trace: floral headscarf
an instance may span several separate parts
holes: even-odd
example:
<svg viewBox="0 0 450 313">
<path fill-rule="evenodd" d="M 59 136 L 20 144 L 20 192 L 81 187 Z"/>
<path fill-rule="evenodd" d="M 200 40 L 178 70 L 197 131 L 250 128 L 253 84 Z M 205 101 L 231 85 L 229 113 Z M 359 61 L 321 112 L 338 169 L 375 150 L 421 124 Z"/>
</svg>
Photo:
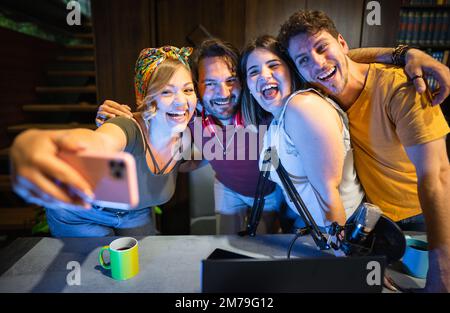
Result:
<svg viewBox="0 0 450 313">
<path fill-rule="evenodd" d="M 189 68 L 188 56 L 192 54 L 193 48 L 189 47 L 178 48 L 173 46 L 165 46 L 158 48 L 146 48 L 141 51 L 135 66 L 135 87 L 136 99 L 139 104 L 145 98 L 148 88 L 148 84 L 152 75 L 156 69 L 162 62 L 168 58 L 178 60 L 183 64 Z"/>
</svg>

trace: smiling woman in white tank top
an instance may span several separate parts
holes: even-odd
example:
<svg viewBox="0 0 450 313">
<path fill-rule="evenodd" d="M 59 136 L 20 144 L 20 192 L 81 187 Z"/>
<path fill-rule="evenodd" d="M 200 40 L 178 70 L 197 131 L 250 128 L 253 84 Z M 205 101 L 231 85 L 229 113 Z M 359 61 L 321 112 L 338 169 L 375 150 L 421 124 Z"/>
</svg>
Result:
<svg viewBox="0 0 450 313">
<path fill-rule="evenodd" d="M 309 89 L 305 90 L 300 90 L 291 95 L 287 100 L 278 119 L 274 119 L 264 137 L 263 151 L 270 147 L 274 147 L 278 153 L 278 156 L 297 190 L 306 204 L 316 222 L 321 226 L 326 226 L 328 223 L 325 213 L 329 210 L 327 204 L 322 197 L 319 190 L 312 183 L 305 168 L 307 165 L 302 159 L 302 151 L 299 151 L 291 138 L 285 129 L 286 121 L 285 117 L 287 109 L 292 99 L 296 97 L 321 97 L 328 102 L 331 110 L 336 110 L 339 116 L 341 124 L 341 141 L 343 157 L 343 163 L 341 180 L 338 189 L 339 193 L 347 218 L 351 216 L 363 199 L 364 194 L 357 178 L 355 169 L 353 165 L 353 155 L 350 140 L 350 136 L 348 124 L 348 120 L 344 112 L 330 99 L 322 96 L 315 89 Z M 281 185 L 281 182 L 276 172 L 272 171 L 270 177 L 271 180 Z M 296 210 L 292 202 L 288 201 L 289 206 L 294 210 Z M 296 99 L 301 102 L 304 99 Z M 260 159 L 264 159 L 262 155 Z M 284 195 L 288 199 L 287 194 Z"/>
</svg>

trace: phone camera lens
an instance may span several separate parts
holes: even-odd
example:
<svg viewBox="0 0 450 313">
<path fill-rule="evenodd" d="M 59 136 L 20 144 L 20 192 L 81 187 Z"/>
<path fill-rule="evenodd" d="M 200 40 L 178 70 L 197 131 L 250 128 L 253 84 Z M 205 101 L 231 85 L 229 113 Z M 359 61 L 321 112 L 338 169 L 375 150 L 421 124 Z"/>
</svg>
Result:
<svg viewBox="0 0 450 313">
<path fill-rule="evenodd" d="M 109 162 L 109 163 L 111 174 L 114 178 L 119 179 L 123 178 L 123 172 L 125 168 L 125 166 L 124 162 L 120 161 L 115 161 L 113 160 Z"/>
</svg>

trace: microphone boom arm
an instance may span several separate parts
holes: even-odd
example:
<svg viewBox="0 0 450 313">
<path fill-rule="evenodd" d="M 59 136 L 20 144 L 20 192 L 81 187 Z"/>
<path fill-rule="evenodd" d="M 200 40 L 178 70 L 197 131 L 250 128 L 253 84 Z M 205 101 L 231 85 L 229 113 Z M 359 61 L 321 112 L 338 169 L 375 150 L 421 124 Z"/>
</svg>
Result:
<svg viewBox="0 0 450 313">
<path fill-rule="evenodd" d="M 264 196 L 262 195 L 265 183 L 267 180 L 270 173 L 270 167 L 273 165 L 290 200 L 292 201 L 305 224 L 318 248 L 321 250 L 326 250 L 330 249 L 330 245 L 327 241 L 327 239 L 320 230 L 310 213 L 298 192 L 292 182 L 289 176 L 278 157 L 277 152 L 274 148 L 269 147 L 264 154 L 264 158 L 257 186 L 257 191 L 255 197 L 246 231 L 240 233 L 240 235 L 246 235 L 255 236 L 256 231 L 262 212 L 264 205 Z M 278 161 L 276 165 L 273 164 L 271 155 L 275 156 Z"/>
</svg>

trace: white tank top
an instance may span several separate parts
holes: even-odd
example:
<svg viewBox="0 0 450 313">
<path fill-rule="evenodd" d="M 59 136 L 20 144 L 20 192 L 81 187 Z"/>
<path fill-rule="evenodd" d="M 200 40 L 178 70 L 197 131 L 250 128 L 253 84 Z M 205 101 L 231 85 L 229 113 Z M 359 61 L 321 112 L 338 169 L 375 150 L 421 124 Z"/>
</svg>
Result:
<svg viewBox="0 0 450 313">
<path fill-rule="evenodd" d="M 309 91 L 315 92 L 329 103 L 339 114 L 342 124 L 342 142 L 344 149 L 344 164 L 341 183 L 339 186 L 339 193 L 345 209 L 347 218 L 349 218 L 360 204 L 364 196 L 364 192 L 358 180 L 353 162 L 353 156 L 350 138 L 348 118 L 343 110 L 332 100 L 324 96 L 314 89 L 310 88 L 304 90 L 300 90 L 292 94 L 287 100 L 283 108 L 278 121 L 273 120 L 264 136 L 264 144 L 262 154 L 269 147 L 275 147 L 281 162 L 301 197 L 315 221 L 320 226 L 327 226 L 331 223 L 326 219 L 325 212 L 328 210 L 326 205 L 307 177 L 305 170 L 300 158 L 301 150 L 299 152 L 286 132 L 284 117 L 287 105 L 295 95 Z M 287 202 L 292 210 L 297 213 L 296 208 L 287 195 L 276 172 L 273 168 L 270 174 L 270 179 L 282 187 Z M 260 169 L 265 155 L 261 154 L 260 161 Z"/>
</svg>

